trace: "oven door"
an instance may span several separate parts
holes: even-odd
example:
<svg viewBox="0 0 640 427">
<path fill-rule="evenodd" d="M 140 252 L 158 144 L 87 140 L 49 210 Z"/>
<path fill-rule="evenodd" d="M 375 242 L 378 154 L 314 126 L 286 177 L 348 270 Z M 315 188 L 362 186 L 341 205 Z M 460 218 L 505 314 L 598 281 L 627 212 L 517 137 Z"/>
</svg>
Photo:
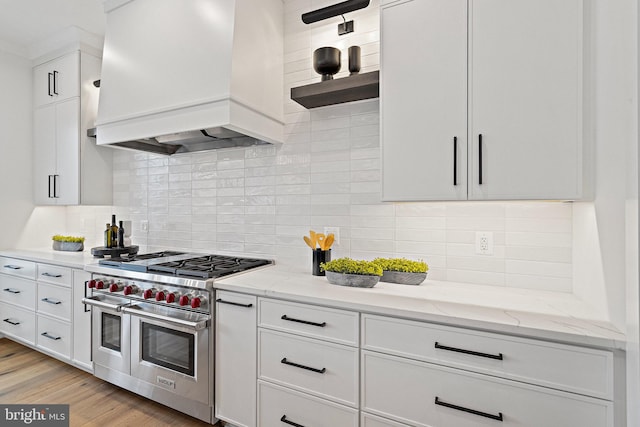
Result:
<svg viewBox="0 0 640 427">
<path fill-rule="evenodd" d="M 88 298 L 83 298 L 83 303 L 92 306 L 92 357 L 95 364 L 114 370 L 128 374 L 130 373 L 130 318 L 123 313 L 122 309 L 129 302 L 116 298 L 112 298 L 105 296 L 95 296 Z"/>
<path fill-rule="evenodd" d="M 134 377 L 182 396 L 206 404 L 210 404 L 211 385 L 210 376 L 210 364 L 212 359 L 210 354 L 210 316 L 147 304 L 141 304 L 122 309 L 131 317 L 131 372 Z"/>
</svg>

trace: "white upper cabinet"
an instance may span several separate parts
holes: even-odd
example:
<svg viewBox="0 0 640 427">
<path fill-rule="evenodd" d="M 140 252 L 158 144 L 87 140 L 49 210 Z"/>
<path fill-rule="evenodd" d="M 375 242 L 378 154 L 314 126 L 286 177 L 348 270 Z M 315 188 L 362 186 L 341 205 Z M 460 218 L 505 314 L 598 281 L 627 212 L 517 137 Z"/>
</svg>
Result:
<svg viewBox="0 0 640 427">
<path fill-rule="evenodd" d="M 112 204 L 112 152 L 110 148 L 96 146 L 95 140 L 86 136 L 86 130 L 94 126 L 98 100 L 99 90 L 91 83 L 99 78 L 100 59 L 84 52 L 76 51 L 59 58 L 34 67 L 34 120 L 33 124 L 34 200 L 36 205 L 93 205 Z M 49 88 L 47 84 L 48 73 L 52 75 Z"/>
<path fill-rule="evenodd" d="M 409 201 L 430 199 L 453 200 L 466 198 L 467 190 L 466 182 L 467 96 L 467 57 L 466 53 L 467 0 L 419 0 L 381 9 L 381 111 L 383 119 L 381 126 L 382 143 L 383 200 Z"/>
<path fill-rule="evenodd" d="M 583 126 L 583 0 L 481 0 L 460 1 L 452 0 L 388 2 L 381 10 L 381 116 L 383 183 L 382 192 L 384 201 L 435 200 L 500 200 L 529 199 L 572 200 L 587 197 L 589 188 L 585 184 Z M 458 141 L 454 158 L 454 137 Z"/>
<path fill-rule="evenodd" d="M 79 96 L 79 72 L 80 68 L 79 59 L 79 52 L 76 51 L 45 63 L 34 67 L 34 107 L 36 107 Z"/>
</svg>

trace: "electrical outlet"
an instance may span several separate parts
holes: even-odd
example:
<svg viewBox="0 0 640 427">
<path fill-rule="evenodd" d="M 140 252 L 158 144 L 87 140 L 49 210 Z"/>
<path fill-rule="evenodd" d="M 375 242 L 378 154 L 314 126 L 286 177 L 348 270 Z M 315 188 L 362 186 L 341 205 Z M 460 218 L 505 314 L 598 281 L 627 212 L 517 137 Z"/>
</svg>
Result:
<svg viewBox="0 0 640 427">
<path fill-rule="evenodd" d="M 476 254 L 485 255 L 493 255 L 493 232 L 482 231 L 484 232 L 476 232 Z"/>
<path fill-rule="evenodd" d="M 149 227 L 148 225 L 148 221 L 146 220 L 142 220 L 141 223 L 141 227 L 142 231 L 147 232 Z"/>
<path fill-rule="evenodd" d="M 333 245 L 339 245 L 340 241 L 340 228 L 338 227 L 324 227 L 324 233 L 326 237 L 330 234 L 334 234 L 334 241 Z"/>
</svg>

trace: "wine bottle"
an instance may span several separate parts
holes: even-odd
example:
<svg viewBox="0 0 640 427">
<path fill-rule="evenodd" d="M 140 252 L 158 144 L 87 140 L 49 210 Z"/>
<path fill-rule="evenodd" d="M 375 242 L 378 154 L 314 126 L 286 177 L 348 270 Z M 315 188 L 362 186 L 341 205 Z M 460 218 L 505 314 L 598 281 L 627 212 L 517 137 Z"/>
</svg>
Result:
<svg viewBox="0 0 640 427">
<path fill-rule="evenodd" d="M 105 248 L 109 248 L 112 246 L 111 231 L 111 227 L 109 223 L 106 224 L 106 229 L 104 232 L 104 246 Z"/>
<path fill-rule="evenodd" d="M 125 246 L 125 241 L 124 237 L 125 231 L 123 227 L 123 221 L 119 221 L 118 238 L 118 247 L 124 248 Z"/>
<path fill-rule="evenodd" d="M 111 234 L 111 247 L 113 248 L 118 247 L 118 227 L 116 224 L 116 215 L 114 214 L 112 215 Z"/>
</svg>

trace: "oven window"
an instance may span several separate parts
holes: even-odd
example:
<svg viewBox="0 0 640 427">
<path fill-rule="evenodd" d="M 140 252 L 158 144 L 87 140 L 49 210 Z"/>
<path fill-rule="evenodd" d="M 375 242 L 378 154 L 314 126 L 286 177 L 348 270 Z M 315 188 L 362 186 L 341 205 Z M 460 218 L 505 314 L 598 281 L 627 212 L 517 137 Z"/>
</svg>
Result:
<svg viewBox="0 0 640 427">
<path fill-rule="evenodd" d="M 195 338 L 194 334 L 187 333 L 156 325 L 142 322 L 142 359 L 146 361 L 165 368 L 191 376 L 195 376 L 195 367 L 194 363 L 195 355 Z"/>
<path fill-rule="evenodd" d="M 119 316 L 103 312 L 102 315 L 101 342 L 102 347 L 111 349 L 120 352 L 121 350 L 121 317 Z"/>
</svg>

